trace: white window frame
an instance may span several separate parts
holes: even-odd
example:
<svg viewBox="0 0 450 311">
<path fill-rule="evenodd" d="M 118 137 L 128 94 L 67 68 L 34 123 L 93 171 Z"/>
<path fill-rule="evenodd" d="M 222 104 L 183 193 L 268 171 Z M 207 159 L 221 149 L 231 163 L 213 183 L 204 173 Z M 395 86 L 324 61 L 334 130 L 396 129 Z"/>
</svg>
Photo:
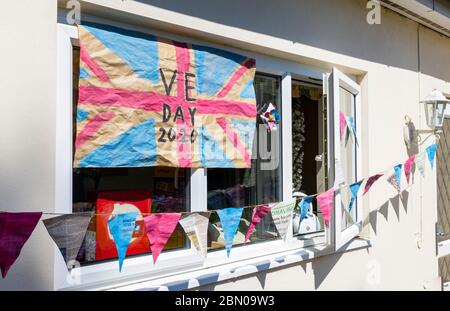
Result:
<svg viewBox="0 0 450 311">
<path fill-rule="evenodd" d="M 344 89 L 353 95 L 355 103 L 354 112 L 356 132 L 356 138 L 359 144 L 355 146 L 356 172 L 356 181 L 362 180 L 362 176 L 361 131 L 362 133 L 361 120 L 362 115 L 361 106 L 361 89 L 359 85 L 349 77 L 336 68 L 334 68 L 328 79 L 328 109 L 329 119 L 333 123 L 328 126 L 329 136 L 329 164 L 330 170 L 329 187 L 334 186 L 334 182 L 336 163 L 341 163 L 340 118 L 340 88 Z M 351 240 L 359 235 L 362 229 L 363 213 L 363 202 L 358 197 L 355 201 L 356 215 L 355 223 L 341 231 L 342 211 L 341 197 L 340 191 L 335 192 L 334 208 L 331 217 L 334 220 L 330 224 L 331 231 L 334 233 L 334 237 L 330 237 L 335 250 L 339 249 Z"/>
<path fill-rule="evenodd" d="M 110 285 L 137 280 L 157 278 L 183 272 L 199 270 L 230 263 L 301 248 L 313 245 L 332 245 L 335 240 L 333 232 L 328 232 L 325 239 L 323 233 L 295 236 L 289 229 L 286 241 L 279 240 L 260 243 L 243 247 L 234 247 L 228 259 L 225 250 L 217 250 L 210 252 L 205 261 L 193 248 L 164 252 L 160 255 L 156 265 L 152 264 L 151 254 L 131 257 L 125 259 L 123 271 L 119 274 L 117 261 L 102 262 L 76 268 L 68 275 L 65 263 L 56 246 L 54 252 L 54 289 L 82 289 L 94 286 Z M 78 32 L 75 26 L 57 23 L 57 95 L 56 120 L 55 211 L 59 213 L 72 213 L 72 88 L 72 54 L 73 46 L 78 44 Z M 130 29 L 162 36 L 176 40 L 183 40 L 224 49 L 247 55 L 256 59 L 259 72 L 281 76 L 281 115 L 283 122 L 281 147 L 282 155 L 282 199 L 287 200 L 292 199 L 292 159 L 291 96 L 292 79 L 304 76 L 322 80 L 326 70 L 241 50 L 161 32 L 117 23 L 110 23 Z M 192 169 L 190 180 L 190 197 L 191 211 L 207 211 L 207 177 L 205 169 Z"/>
</svg>

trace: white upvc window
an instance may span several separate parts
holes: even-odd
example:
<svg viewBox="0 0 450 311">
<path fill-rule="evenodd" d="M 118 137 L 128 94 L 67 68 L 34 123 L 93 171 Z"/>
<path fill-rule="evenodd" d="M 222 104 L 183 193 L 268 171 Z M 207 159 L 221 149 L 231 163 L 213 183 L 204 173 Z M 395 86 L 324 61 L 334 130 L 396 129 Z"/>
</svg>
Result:
<svg viewBox="0 0 450 311">
<path fill-rule="evenodd" d="M 321 120 L 322 131 L 319 135 L 320 141 L 316 142 L 321 148 L 323 167 L 318 168 L 316 172 L 318 181 L 316 189 L 322 190 L 324 179 L 330 187 L 334 181 L 335 163 L 344 161 L 351 166 L 347 169 L 344 163 L 346 182 L 359 180 L 361 171 L 361 125 L 360 88 L 352 79 L 335 69 L 330 74 L 324 70 L 250 52 L 185 38 L 170 34 L 150 31 L 154 34 L 175 39 L 204 44 L 237 52 L 256 59 L 258 73 L 262 78 L 266 77 L 278 86 L 278 104 L 281 111 L 281 125 L 277 145 L 280 149 L 278 154 L 280 167 L 277 176 L 281 179 L 278 196 L 280 201 L 291 200 L 294 192 L 293 181 L 293 147 L 292 124 L 297 121 L 293 116 L 293 84 L 312 85 L 315 93 L 318 89 L 317 103 L 321 105 L 314 116 Z M 183 247 L 163 252 L 154 266 L 150 254 L 126 257 L 122 272 L 119 273 L 117 260 L 96 262 L 76 268 L 69 275 L 63 260 L 55 246 L 55 289 L 68 288 L 83 288 L 162 277 L 188 271 L 194 271 L 266 255 L 275 254 L 314 245 L 328 246 L 329 251 L 336 250 L 360 233 L 362 216 L 362 204 L 359 199 L 355 204 L 351 215 L 345 212 L 347 207 L 336 203 L 336 209 L 328 228 L 321 224 L 316 231 L 306 234 L 295 234 L 289 229 L 286 241 L 276 238 L 234 247 L 228 259 L 224 248 L 209 251 L 206 261 L 197 254 L 194 248 L 186 242 Z M 56 213 L 73 213 L 73 168 L 72 164 L 73 112 L 73 51 L 78 45 L 78 33 L 76 27 L 58 23 L 57 69 L 56 146 L 56 187 L 55 191 Z M 189 211 L 206 211 L 208 207 L 208 169 L 193 169 L 188 171 L 187 205 Z M 339 137 L 339 111 L 354 117 L 359 145 L 355 145 L 350 139 L 344 146 Z M 320 218 L 320 212 L 315 205 L 313 213 Z M 149 30 L 128 26 L 126 27 L 145 32 Z M 336 202 L 340 202 L 341 194 L 336 193 Z M 327 143 L 322 144 L 325 135 L 330 138 Z M 326 111 L 333 113 L 326 117 Z"/>
<path fill-rule="evenodd" d="M 336 250 L 340 248 L 361 232 L 363 216 L 362 200 L 357 198 L 354 203 L 353 207 L 350 212 L 348 208 L 348 203 L 351 197 L 348 187 L 343 188 L 341 192 L 339 185 L 350 185 L 362 179 L 361 134 L 361 90 L 358 84 L 340 71 L 334 67 L 332 72 L 328 77 L 327 89 L 329 112 L 329 119 L 333 121 L 329 126 L 329 145 L 330 155 L 329 159 L 330 175 L 330 179 L 335 187 L 340 189 L 336 190 L 335 199 L 335 206 L 330 227 L 335 236 L 331 241 Z M 353 119 L 356 135 L 356 139 L 349 138 L 345 137 L 341 138 L 340 127 L 340 119 L 342 113 L 347 118 L 349 117 Z"/>
</svg>

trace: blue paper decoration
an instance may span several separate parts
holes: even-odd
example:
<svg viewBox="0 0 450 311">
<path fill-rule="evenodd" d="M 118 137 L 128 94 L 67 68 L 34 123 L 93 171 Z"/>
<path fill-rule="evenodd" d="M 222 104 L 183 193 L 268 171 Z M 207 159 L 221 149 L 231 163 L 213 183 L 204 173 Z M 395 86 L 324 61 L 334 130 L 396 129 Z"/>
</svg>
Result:
<svg viewBox="0 0 450 311">
<path fill-rule="evenodd" d="M 351 198 L 348 209 L 349 209 L 350 212 L 354 204 L 354 202 L 357 197 L 359 189 L 363 181 L 362 179 L 361 181 L 354 183 L 349 186 L 352 197 Z"/>
<path fill-rule="evenodd" d="M 438 146 L 437 144 L 433 144 L 426 148 L 426 150 L 431 167 L 432 169 L 434 166 L 434 161 Z"/>
<path fill-rule="evenodd" d="M 108 221 L 108 225 L 111 235 L 112 235 L 117 249 L 119 262 L 119 270 L 121 273 L 123 261 L 126 256 L 127 249 L 131 241 L 132 235 L 135 229 L 135 225 L 137 216 L 137 212 L 130 212 L 116 215 L 116 216 Z"/>
<path fill-rule="evenodd" d="M 233 240 L 236 233 L 242 216 L 243 208 L 225 208 L 227 209 L 217 210 L 217 214 L 218 214 L 221 222 L 224 234 L 224 238 L 226 245 L 227 257 L 229 257 L 230 252 L 232 245 Z"/>
<path fill-rule="evenodd" d="M 397 183 L 400 188 L 401 182 L 402 165 L 403 166 L 402 164 L 399 164 L 394 167 Z"/>
</svg>

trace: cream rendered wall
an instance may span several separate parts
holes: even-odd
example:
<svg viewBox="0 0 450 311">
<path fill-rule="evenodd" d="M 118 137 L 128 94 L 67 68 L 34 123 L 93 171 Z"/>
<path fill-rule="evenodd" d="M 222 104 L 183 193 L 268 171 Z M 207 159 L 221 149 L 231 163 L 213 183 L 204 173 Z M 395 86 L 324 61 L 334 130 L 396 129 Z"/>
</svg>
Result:
<svg viewBox="0 0 450 311">
<path fill-rule="evenodd" d="M 0 105 L 2 112 L 2 119 L 0 123 L 0 211 L 45 211 L 50 212 L 54 210 L 54 169 L 55 139 L 55 118 L 56 28 L 57 0 L 38 1 L 34 0 L 20 1 L 2 1 L 0 12 Z M 54 247 L 43 225 L 39 223 L 35 232 L 25 245 L 19 258 L 11 268 L 6 279 L 0 279 L 0 290 L 53 290 L 53 269 Z"/>
<path fill-rule="evenodd" d="M 395 13 L 383 9 L 381 25 L 367 25 L 365 0 L 316 1 L 306 0 L 282 0 L 262 3 L 256 0 L 216 2 L 199 0 L 183 1 L 143 0 L 139 1 L 103 0 L 85 0 L 82 4 L 82 14 L 90 14 L 122 22 L 174 32 L 330 69 L 334 65 L 347 72 L 358 75 L 364 91 L 364 129 L 362 145 L 364 152 L 364 175 L 373 174 L 409 157 L 402 138 L 403 116 L 409 114 L 417 128 L 425 128 L 423 110 L 419 101 L 435 87 L 450 89 L 450 39 L 439 35 Z M 1 48 L 2 69 L 0 84 L 7 92 L 1 92 L 1 103 L 9 113 L 1 125 L 2 133 L 15 133 L 14 136 L 1 135 L 1 210 L 33 210 L 38 202 L 40 210 L 53 210 L 54 164 L 55 49 L 56 1 L 15 1 L 7 2 L 1 21 L 3 41 L 15 43 Z M 321 258 L 308 262 L 198 289 L 243 290 L 271 289 L 276 290 L 348 289 L 353 290 L 404 290 L 439 289 L 437 260 L 435 254 L 436 193 L 435 176 L 429 172 L 426 180 L 417 180 L 401 202 L 389 185 L 377 183 L 367 200 L 368 212 L 366 231 L 374 243 L 371 248 Z M 0 281 L 0 289 L 16 288 L 27 289 L 52 289 L 53 245 L 40 224 L 7 279 Z M 33 109 L 30 103 L 39 103 L 39 109 Z"/>
</svg>

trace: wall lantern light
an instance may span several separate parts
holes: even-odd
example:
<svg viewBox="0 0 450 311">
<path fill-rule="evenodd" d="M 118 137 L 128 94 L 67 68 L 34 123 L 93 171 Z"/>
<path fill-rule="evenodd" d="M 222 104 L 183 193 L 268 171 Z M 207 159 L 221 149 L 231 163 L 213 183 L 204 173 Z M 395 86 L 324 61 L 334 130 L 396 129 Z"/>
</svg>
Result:
<svg viewBox="0 0 450 311">
<path fill-rule="evenodd" d="M 436 131 L 440 131 L 442 129 L 444 117 L 446 106 L 450 101 L 441 92 L 437 90 L 433 90 L 425 99 L 420 102 L 425 103 L 425 109 L 427 125 L 432 129 Z"/>
<path fill-rule="evenodd" d="M 441 91 L 435 89 L 424 99 L 420 102 L 424 104 L 426 118 L 426 122 L 430 130 L 422 130 L 416 129 L 414 125 L 410 116 L 408 115 L 405 116 L 405 124 L 403 132 L 404 140 L 407 148 L 411 148 L 416 138 L 418 144 L 423 144 L 426 139 L 433 136 L 439 139 L 442 132 L 443 123 L 447 104 L 450 104 L 450 100 L 445 97 Z M 430 134 L 424 139 L 422 139 L 421 134 L 426 134 Z"/>
</svg>

